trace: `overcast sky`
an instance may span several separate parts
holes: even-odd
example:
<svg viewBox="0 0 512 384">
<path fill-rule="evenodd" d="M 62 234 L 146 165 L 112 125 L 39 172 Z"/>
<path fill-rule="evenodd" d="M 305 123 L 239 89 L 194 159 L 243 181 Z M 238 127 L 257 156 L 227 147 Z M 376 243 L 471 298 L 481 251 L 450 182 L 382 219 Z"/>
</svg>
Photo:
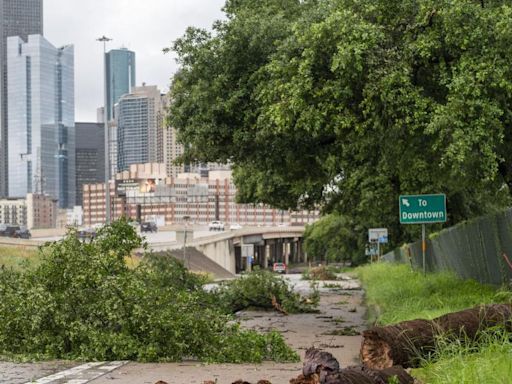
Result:
<svg viewBox="0 0 512 384">
<path fill-rule="evenodd" d="M 124 46 L 136 53 L 136 74 L 137 86 L 144 82 L 148 85 L 158 85 L 161 91 L 167 91 L 170 83 L 170 78 L 177 68 L 173 55 L 162 53 L 162 49 L 170 46 L 172 42 L 183 34 L 187 26 L 210 28 L 214 21 L 223 18 L 222 7 L 226 0 L 44 0 L 44 35 L 55 47 L 73 43 L 75 55 L 75 121 L 96 121 L 96 108 L 103 105 L 103 45 L 95 40 L 103 35 L 114 39 L 107 44 L 107 50 Z"/>
</svg>

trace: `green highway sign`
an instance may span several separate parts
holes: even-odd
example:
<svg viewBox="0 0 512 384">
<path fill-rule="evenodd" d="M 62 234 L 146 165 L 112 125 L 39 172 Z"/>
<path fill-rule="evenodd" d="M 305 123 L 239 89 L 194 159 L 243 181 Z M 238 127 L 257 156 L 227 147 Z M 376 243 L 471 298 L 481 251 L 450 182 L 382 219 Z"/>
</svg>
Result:
<svg viewBox="0 0 512 384">
<path fill-rule="evenodd" d="M 400 224 L 418 224 L 444 222 L 447 220 L 446 207 L 446 198 L 445 194 L 433 194 L 429 195 L 400 195 L 399 200 Z"/>
</svg>

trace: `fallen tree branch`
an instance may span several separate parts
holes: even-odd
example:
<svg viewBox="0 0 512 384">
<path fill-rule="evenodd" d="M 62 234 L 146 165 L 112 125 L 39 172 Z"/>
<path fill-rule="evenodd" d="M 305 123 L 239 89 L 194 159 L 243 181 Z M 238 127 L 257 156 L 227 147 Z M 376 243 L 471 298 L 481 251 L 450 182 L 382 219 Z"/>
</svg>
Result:
<svg viewBox="0 0 512 384">
<path fill-rule="evenodd" d="M 508 265 L 511 270 L 512 270 L 512 263 L 504 251 L 502 254 L 502 255 Z"/>
<path fill-rule="evenodd" d="M 278 311 L 279 312 L 285 315 L 288 315 L 288 312 L 285 311 L 283 307 L 279 304 L 275 295 L 272 295 L 271 302 L 272 300 L 272 307 Z"/>
<path fill-rule="evenodd" d="M 495 326 L 503 326 L 507 329 L 512 330 L 512 306 L 504 304 L 495 304 L 491 305 L 485 305 L 441 316 L 431 321 L 425 320 L 415 320 L 402 322 L 394 325 L 379 327 L 373 327 L 363 332 L 363 340 L 361 346 L 360 353 L 363 364 L 372 369 L 383 369 L 398 365 L 406 367 L 415 367 L 423 357 L 435 350 L 437 337 L 444 336 L 457 338 L 462 341 L 475 339 L 480 331 Z"/>
</svg>

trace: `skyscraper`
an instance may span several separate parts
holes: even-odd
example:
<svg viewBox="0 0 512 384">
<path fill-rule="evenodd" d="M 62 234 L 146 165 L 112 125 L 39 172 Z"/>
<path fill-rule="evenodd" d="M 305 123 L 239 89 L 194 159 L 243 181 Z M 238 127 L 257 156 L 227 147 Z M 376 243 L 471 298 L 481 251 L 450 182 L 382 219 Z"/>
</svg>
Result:
<svg viewBox="0 0 512 384">
<path fill-rule="evenodd" d="M 132 87 L 134 87 L 136 83 L 135 72 L 135 53 L 125 48 L 110 50 L 106 55 L 107 106 L 107 119 L 111 121 L 114 117 L 114 107 L 122 95 L 130 93 Z"/>
<path fill-rule="evenodd" d="M 164 113 L 163 120 L 163 156 L 167 174 L 175 178 L 186 170 L 183 164 L 179 165 L 174 164 L 174 161 L 183 154 L 184 150 L 183 144 L 179 143 L 177 139 L 177 133 L 176 129 L 168 124 Z M 170 94 L 162 96 L 163 109 L 168 110 L 170 99 Z"/>
<path fill-rule="evenodd" d="M 90 184 L 101 183 L 104 179 L 105 166 L 104 133 L 104 125 L 101 123 L 77 123 L 75 125 L 75 133 L 76 148 L 75 152 L 76 186 L 76 205 L 82 205 L 83 201 L 83 184 Z"/>
<path fill-rule="evenodd" d="M 32 34 L 43 34 L 43 0 L 0 0 L 0 195 L 6 196 L 8 191 L 8 184 L 7 175 L 8 163 L 7 146 L 8 142 L 7 111 L 8 106 L 7 89 L 7 37 L 12 36 L 18 36 L 25 40 Z"/>
<path fill-rule="evenodd" d="M 17 36 L 7 38 L 8 85 L 8 162 L 9 196 L 16 197 L 32 192 L 47 194 L 57 199 L 60 208 L 72 207 L 75 203 L 75 138 L 74 115 L 74 53 L 73 46 L 55 47 L 40 35 L 29 35 L 27 43 Z"/>
<path fill-rule="evenodd" d="M 117 159 L 118 171 L 127 170 L 131 164 L 138 164 L 155 162 L 163 163 L 163 113 L 161 93 L 156 86 L 143 86 L 139 87 L 134 87 L 132 93 L 122 96 L 119 101 L 116 107 L 117 114 Z"/>
</svg>

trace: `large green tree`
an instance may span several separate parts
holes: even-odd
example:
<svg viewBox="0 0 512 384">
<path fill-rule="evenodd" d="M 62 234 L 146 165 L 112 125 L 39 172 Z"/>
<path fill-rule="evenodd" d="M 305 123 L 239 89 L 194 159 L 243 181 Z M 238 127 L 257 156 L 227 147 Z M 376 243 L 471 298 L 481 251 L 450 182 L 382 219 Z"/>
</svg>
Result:
<svg viewBox="0 0 512 384">
<path fill-rule="evenodd" d="M 269 203 L 282 208 L 319 205 L 327 212 L 340 212 L 354 224 L 362 239 L 368 227 L 385 226 L 390 227 L 390 238 L 396 241 L 409 240 L 417 229 L 398 225 L 398 194 L 445 192 L 448 199 L 449 225 L 510 203 L 512 179 L 512 110 L 512 5 L 506 0 L 267 0 L 239 0 L 226 2 L 227 20 L 215 24 L 212 33 L 191 28 L 173 45 L 182 66 L 171 87 L 173 101 L 169 115 L 170 123 L 178 129 L 180 139 L 186 144 L 185 161 L 230 161 L 234 166 L 240 201 Z"/>
</svg>

